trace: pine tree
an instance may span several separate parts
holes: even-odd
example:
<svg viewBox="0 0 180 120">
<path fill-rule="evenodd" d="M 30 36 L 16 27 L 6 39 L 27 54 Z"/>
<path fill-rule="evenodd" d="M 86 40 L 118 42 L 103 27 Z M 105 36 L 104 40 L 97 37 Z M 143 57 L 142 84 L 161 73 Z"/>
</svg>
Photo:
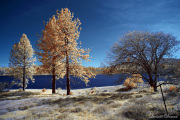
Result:
<svg viewBox="0 0 180 120">
<path fill-rule="evenodd" d="M 64 78 L 66 75 L 67 81 L 67 95 L 71 94 L 70 93 L 70 78 L 69 76 L 70 74 L 80 78 L 80 79 L 84 81 L 87 86 L 88 81 L 89 82 L 88 78 L 95 77 L 95 74 L 88 70 L 85 70 L 83 66 L 81 64 L 82 60 L 90 61 L 89 58 L 89 54 L 90 50 L 88 49 L 83 49 L 79 47 L 78 46 L 77 40 L 79 39 L 80 29 L 82 29 L 78 27 L 82 24 L 78 18 L 73 20 L 73 15 L 68 8 L 66 8 L 59 11 L 57 10 L 57 14 L 53 16 L 46 25 L 45 28 L 42 32 L 43 35 L 37 45 L 37 47 L 40 51 L 36 53 L 40 56 L 41 56 L 40 60 L 43 64 L 44 70 L 47 70 L 54 71 L 53 78 L 53 84 L 55 83 L 55 75 L 57 75 L 57 79 L 60 78 Z M 56 91 L 54 89 L 53 93 Z M 55 89 L 54 87 L 52 88 Z"/>
<path fill-rule="evenodd" d="M 61 49 L 64 43 L 63 42 L 59 40 L 59 30 L 56 21 L 55 16 L 53 16 L 51 20 L 50 18 L 46 25 L 45 24 L 45 28 L 46 29 L 42 30 L 42 37 L 37 41 L 36 48 L 37 48 L 36 53 L 38 56 L 39 61 L 42 62 L 43 65 L 40 66 L 38 70 L 41 73 L 51 73 L 52 75 L 52 93 L 57 93 L 55 92 L 56 86 L 56 75 L 59 74 L 59 70 L 60 70 L 62 66 L 61 65 L 61 61 L 64 57 L 63 54 L 60 49 Z"/>
<path fill-rule="evenodd" d="M 23 91 L 25 91 L 25 87 L 26 89 L 28 83 L 28 79 L 30 79 L 33 83 L 34 81 L 33 76 L 35 72 L 34 67 L 34 63 L 36 59 L 34 57 L 33 59 L 34 51 L 31 44 L 29 40 L 25 34 L 23 34 L 21 38 L 19 43 L 15 43 L 12 49 L 11 49 L 9 61 L 10 61 L 10 69 L 11 67 L 10 74 L 16 79 L 16 83 L 21 86 L 23 87 Z"/>
</svg>

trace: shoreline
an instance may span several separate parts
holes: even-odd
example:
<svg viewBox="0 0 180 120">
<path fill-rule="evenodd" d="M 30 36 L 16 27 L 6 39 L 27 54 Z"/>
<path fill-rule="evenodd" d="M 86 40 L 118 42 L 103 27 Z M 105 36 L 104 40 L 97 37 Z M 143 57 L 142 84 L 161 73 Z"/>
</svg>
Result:
<svg viewBox="0 0 180 120">
<path fill-rule="evenodd" d="M 113 92 L 118 89 L 126 86 L 120 85 L 116 85 L 114 86 L 109 86 L 95 87 L 88 88 L 78 89 L 71 89 L 71 92 L 74 94 L 79 94 L 79 95 L 92 91 L 96 92 L 98 91 L 99 93 L 106 92 Z M 25 89 L 25 92 L 39 92 L 43 94 L 52 94 L 52 89 L 46 89 L 46 91 L 44 92 L 41 91 L 44 89 Z M 68 89 L 56 89 L 56 94 L 66 94 L 67 90 Z M 10 93 L 12 91 L 19 91 L 19 89 L 10 89 Z"/>
</svg>

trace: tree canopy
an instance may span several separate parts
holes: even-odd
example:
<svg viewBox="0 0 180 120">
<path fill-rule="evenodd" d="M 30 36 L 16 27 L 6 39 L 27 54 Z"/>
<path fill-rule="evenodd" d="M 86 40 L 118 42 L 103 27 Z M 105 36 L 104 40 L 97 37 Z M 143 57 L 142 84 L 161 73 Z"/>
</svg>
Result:
<svg viewBox="0 0 180 120">
<path fill-rule="evenodd" d="M 134 31 L 123 35 L 116 43 L 114 43 L 109 54 L 108 55 L 108 60 L 107 62 L 109 66 L 109 72 L 113 73 L 113 70 L 119 69 L 120 72 L 123 73 L 131 74 L 142 73 L 142 71 L 147 75 L 141 74 L 144 80 L 145 79 L 155 90 L 157 89 L 156 84 L 157 86 L 157 78 L 160 71 L 159 71 L 163 62 L 163 58 L 171 56 L 177 49 L 177 46 L 179 43 L 173 35 L 161 32 L 152 32 L 138 31 Z"/>
<path fill-rule="evenodd" d="M 34 61 L 35 63 L 36 58 L 33 58 L 34 52 L 34 51 L 31 44 L 29 40 L 25 34 L 23 34 L 19 42 L 20 43 L 15 43 L 11 50 L 9 59 L 10 63 L 9 65 L 10 67 L 10 74 L 16 79 L 16 83 L 17 83 L 24 88 L 23 89 L 24 91 L 27 86 L 28 82 L 28 79 L 31 79 L 33 83 L 34 81 L 33 76 L 35 72 L 34 65 Z M 18 81 L 19 80 L 21 81 Z"/>
<path fill-rule="evenodd" d="M 90 61 L 89 58 L 89 54 L 87 54 L 91 51 L 88 49 L 83 49 L 79 46 L 78 45 L 77 40 L 79 39 L 80 31 L 80 27 L 81 23 L 79 19 L 73 19 L 74 15 L 70 11 L 68 8 L 65 8 L 60 11 L 57 10 L 57 14 L 53 16 L 46 25 L 44 30 L 42 32 L 42 36 L 38 42 L 37 41 L 37 46 L 38 50 L 37 55 L 39 56 L 39 60 L 43 63 L 42 68 L 43 66 L 44 70 L 48 70 L 53 72 L 53 87 L 52 85 L 53 91 L 51 92 L 55 93 L 55 76 L 58 78 L 63 78 L 65 75 L 67 78 L 67 93 L 69 96 L 70 92 L 70 81 L 69 74 L 79 77 L 82 80 L 87 84 L 90 81 L 87 79 L 96 76 L 91 71 L 85 70 L 83 66 L 81 64 L 82 60 Z"/>
</svg>

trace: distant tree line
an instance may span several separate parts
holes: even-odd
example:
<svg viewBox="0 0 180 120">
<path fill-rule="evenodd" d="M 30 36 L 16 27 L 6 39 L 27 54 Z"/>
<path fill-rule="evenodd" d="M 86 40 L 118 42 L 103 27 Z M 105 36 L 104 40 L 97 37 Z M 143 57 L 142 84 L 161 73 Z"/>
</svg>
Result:
<svg viewBox="0 0 180 120">
<path fill-rule="evenodd" d="M 83 66 L 83 69 L 87 70 L 85 71 L 90 71 L 95 74 L 108 74 L 107 69 L 108 68 L 98 67 L 89 67 L 91 66 L 87 67 Z M 50 72 L 40 70 L 42 69 L 42 66 L 36 65 L 32 66 L 34 67 L 35 71 L 34 75 L 52 75 L 52 73 Z M 11 68 L 5 67 L 1 68 L 0 66 L 0 71 L 1 75 L 0 73 L 1 76 L 6 75 L 10 75 L 10 72 L 9 72 Z M 119 73 L 118 70 L 114 70 L 114 73 L 117 74 Z M 71 72 L 70 75 L 72 75 Z"/>
<path fill-rule="evenodd" d="M 1 76 L 8 75 L 9 75 L 9 69 L 11 68 L 5 67 L 0 67 L 0 74 Z"/>
</svg>

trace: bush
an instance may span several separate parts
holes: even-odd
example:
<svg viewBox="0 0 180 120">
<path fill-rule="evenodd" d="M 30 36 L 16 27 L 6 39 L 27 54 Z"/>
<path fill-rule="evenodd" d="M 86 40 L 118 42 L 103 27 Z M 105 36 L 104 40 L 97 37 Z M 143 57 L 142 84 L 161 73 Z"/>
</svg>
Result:
<svg viewBox="0 0 180 120">
<path fill-rule="evenodd" d="M 74 95 L 73 91 L 72 93 L 71 91 L 69 95 Z"/>
<path fill-rule="evenodd" d="M 47 91 L 46 90 L 45 87 L 42 91 L 43 92 Z"/>
<path fill-rule="evenodd" d="M 176 86 L 172 85 L 171 87 L 170 85 L 169 91 L 178 91 L 178 87 L 177 89 Z"/>
<path fill-rule="evenodd" d="M 149 90 L 150 93 L 153 93 L 154 91 L 154 87 L 150 87 Z"/>
<path fill-rule="evenodd" d="M 122 86 L 126 86 L 129 90 L 130 89 L 137 87 L 138 83 L 143 83 L 142 76 L 139 74 L 133 74 L 132 77 L 127 77 L 125 81 L 124 80 L 124 85 Z"/>
<path fill-rule="evenodd" d="M 20 88 L 19 91 L 20 92 L 24 91 Z"/>
<path fill-rule="evenodd" d="M 125 86 L 129 89 L 135 88 L 136 85 L 137 84 L 132 81 L 132 78 L 129 77 L 128 76 L 124 82 L 123 86 Z"/>
</svg>

